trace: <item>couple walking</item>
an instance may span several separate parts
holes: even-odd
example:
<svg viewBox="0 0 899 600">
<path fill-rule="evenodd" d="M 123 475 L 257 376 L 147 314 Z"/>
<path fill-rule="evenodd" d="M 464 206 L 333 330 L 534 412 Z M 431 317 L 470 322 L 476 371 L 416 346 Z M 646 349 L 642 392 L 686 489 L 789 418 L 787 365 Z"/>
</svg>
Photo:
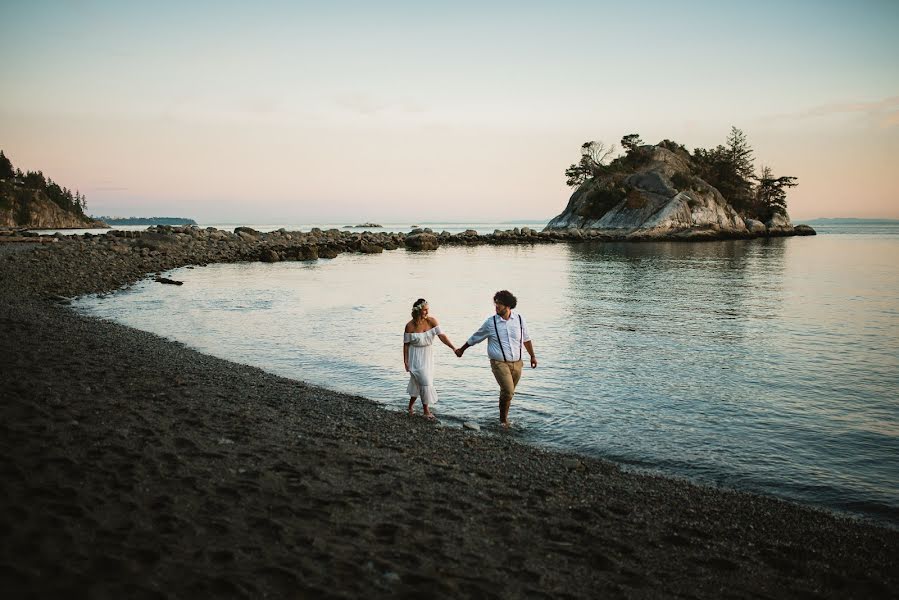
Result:
<svg viewBox="0 0 899 600">
<path fill-rule="evenodd" d="M 514 310 L 518 302 L 513 294 L 505 289 L 494 294 L 495 314 L 487 318 L 481 326 L 460 348 L 456 348 L 440 327 L 437 319 L 429 314 L 429 305 L 425 299 L 417 299 L 412 308 L 412 318 L 405 326 L 403 350 L 405 369 L 411 374 L 407 392 L 411 395 L 408 410 L 413 415 L 415 401 L 420 395 L 425 418 L 435 419 L 430 409 L 438 400 L 433 380 L 434 366 L 432 347 L 433 340 L 436 336 L 460 358 L 468 348 L 488 339 L 487 350 L 492 372 L 500 387 L 499 402 L 500 424 L 508 428 L 508 414 L 512 398 L 522 373 L 522 351 L 526 349 L 530 356 L 531 368 L 537 368 L 537 360 L 524 317 Z"/>
</svg>

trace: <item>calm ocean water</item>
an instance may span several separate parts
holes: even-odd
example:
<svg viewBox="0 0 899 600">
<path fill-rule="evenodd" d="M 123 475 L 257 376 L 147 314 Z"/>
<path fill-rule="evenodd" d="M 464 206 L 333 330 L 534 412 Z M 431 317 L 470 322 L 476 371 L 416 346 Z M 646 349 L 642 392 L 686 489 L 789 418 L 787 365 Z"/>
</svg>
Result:
<svg viewBox="0 0 899 600">
<path fill-rule="evenodd" d="M 499 435 L 513 435 L 523 441 L 614 460 L 628 466 L 786 498 L 899 526 L 899 225 L 868 226 L 821 226 L 817 237 L 704 243 L 595 243 L 505 247 L 443 248 L 426 254 L 398 250 L 377 255 L 346 255 L 310 263 L 238 264 L 178 269 L 169 275 L 186 283 L 179 287 L 144 282 L 125 292 L 78 301 L 79 310 L 178 340 L 207 353 L 338 390 L 363 395 L 400 411 L 406 403 L 401 334 L 413 300 L 424 296 L 455 344 L 460 346 L 492 311 L 492 292 L 506 287 L 518 295 L 520 311 L 527 317 L 541 366 L 525 370 L 511 413 L 513 428 L 508 434 L 497 431 L 496 386 L 486 361 L 486 343 L 475 347 L 459 360 L 442 343 L 435 346 L 439 403 L 435 410 L 446 427 L 471 419 Z"/>
<path fill-rule="evenodd" d="M 199 228 L 212 227 L 223 230 L 230 231 L 239 226 L 250 227 L 261 232 L 269 232 L 284 228 L 290 231 L 307 231 L 316 227 L 323 230 L 336 229 L 349 232 L 371 231 L 376 232 L 407 232 L 414 228 L 429 228 L 438 233 L 445 231 L 454 234 L 470 229 L 475 230 L 482 234 L 491 233 L 496 229 L 511 229 L 515 227 L 530 227 L 541 231 L 546 225 L 546 221 L 519 221 L 506 223 L 476 222 L 460 222 L 378 223 L 379 227 L 358 227 L 354 224 L 327 222 L 305 223 L 261 223 L 255 224 L 239 223 L 199 223 Z M 46 235 L 58 233 L 66 235 L 80 235 L 87 233 L 98 235 L 105 233 L 110 229 L 84 228 L 86 229 L 35 229 L 31 231 Z M 111 227 L 116 230 L 142 231 L 147 229 L 147 225 L 124 225 Z"/>
</svg>

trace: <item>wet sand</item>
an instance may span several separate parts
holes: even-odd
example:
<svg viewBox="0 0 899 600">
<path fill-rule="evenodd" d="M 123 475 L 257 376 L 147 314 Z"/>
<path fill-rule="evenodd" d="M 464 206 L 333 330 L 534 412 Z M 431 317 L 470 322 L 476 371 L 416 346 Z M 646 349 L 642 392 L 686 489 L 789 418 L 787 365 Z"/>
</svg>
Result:
<svg viewBox="0 0 899 600">
<path fill-rule="evenodd" d="M 897 597 L 899 532 L 762 496 L 693 485 L 682 481 L 623 472 L 611 463 L 525 446 L 506 436 L 463 431 L 383 409 L 372 402 L 318 388 L 208 356 L 153 335 L 73 313 L 53 295 L 113 289 L 125 281 L 119 274 L 73 279 L 67 273 L 103 271 L 99 264 L 71 264 L 60 254 L 38 254 L 18 243 L 16 251 L 0 251 L 0 374 L 2 506 L 0 510 L 0 586 L 6 597 L 179 598 L 210 597 L 406 597 L 695 598 Z M 129 273 L 150 270 L 138 263 L 128 264 Z"/>
</svg>

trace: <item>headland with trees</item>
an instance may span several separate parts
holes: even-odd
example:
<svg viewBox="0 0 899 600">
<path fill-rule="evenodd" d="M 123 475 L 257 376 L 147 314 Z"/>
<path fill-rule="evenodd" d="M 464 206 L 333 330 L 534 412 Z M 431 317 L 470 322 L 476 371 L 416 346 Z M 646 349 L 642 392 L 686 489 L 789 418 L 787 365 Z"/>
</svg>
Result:
<svg viewBox="0 0 899 600">
<path fill-rule="evenodd" d="M 89 227 L 106 228 L 106 224 L 86 215 L 87 200 L 84 194 L 77 190 L 73 191 L 60 185 L 48 177 L 41 171 L 24 171 L 14 167 L 10 159 L 0 149 L 0 226 L 16 228 L 80 228 Z"/>
</svg>

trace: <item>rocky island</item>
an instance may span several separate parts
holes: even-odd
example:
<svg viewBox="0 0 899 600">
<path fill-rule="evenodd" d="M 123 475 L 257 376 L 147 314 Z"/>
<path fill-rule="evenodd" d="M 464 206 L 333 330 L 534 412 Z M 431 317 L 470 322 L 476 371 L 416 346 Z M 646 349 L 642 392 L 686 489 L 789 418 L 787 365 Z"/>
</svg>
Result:
<svg viewBox="0 0 899 600">
<path fill-rule="evenodd" d="M 348 225 L 344 228 L 354 228 L 358 229 L 373 228 L 383 228 L 382 225 L 370 222 L 359 224 L 352 226 Z"/>
<path fill-rule="evenodd" d="M 759 176 L 755 176 L 749 147 L 742 132 L 734 127 L 726 145 L 711 151 L 698 149 L 691 155 L 684 146 L 667 140 L 655 145 L 644 145 L 636 134 L 624 137 L 621 142 L 627 153 L 610 161 L 615 147 L 608 149 L 600 142 L 588 142 L 583 145 L 581 161 L 568 168 L 569 185 L 576 187 L 564 211 L 549 222 L 545 231 L 576 230 L 594 232 L 606 237 L 629 240 L 703 240 L 795 235 L 814 235 L 815 231 L 807 225 L 793 226 L 786 210 L 786 188 L 796 186 L 795 177 L 774 177 L 766 167 Z"/>
</svg>

